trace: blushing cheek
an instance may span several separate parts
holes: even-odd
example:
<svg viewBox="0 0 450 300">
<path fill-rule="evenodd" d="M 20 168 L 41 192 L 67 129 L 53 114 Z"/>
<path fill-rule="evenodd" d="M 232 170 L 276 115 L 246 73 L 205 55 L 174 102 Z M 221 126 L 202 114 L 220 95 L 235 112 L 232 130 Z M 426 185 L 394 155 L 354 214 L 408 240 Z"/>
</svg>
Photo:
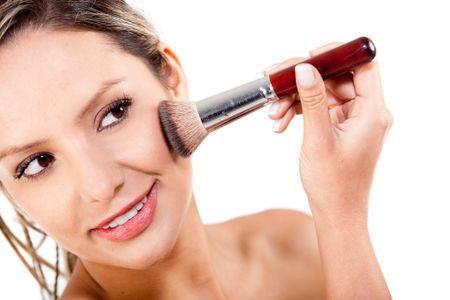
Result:
<svg viewBox="0 0 450 300">
<path fill-rule="evenodd" d="M 163 175 L 162 181 L 160 185 L 165 191 L 167 197 L 172 200 L 169 205 L 173 205 L 172 212 L 186 206 L 192 195 L 192 165 L 191 160 L 178 157 L 173 155 L 167 144 L 160 124 L 157 112 L 157 104 L 150 104 L 154 105 L 148 112 L 148 116 L 141 121 L 141 133 L 139 137 L 143 152 L 140 155 L 144 161 L 148 162 L 148 171 L 156 171 Z"/>
<path fill-rule="evenodd" d="M 158 101 L 153 99 L 143 106 L 135 108 L 141 111 L 135 112 L 135 119 L 125 134 L 126 136 L 126 143 L 122 144 L 123 148 L 129 148 L 135 153 L 127 155 L 130 157 L 140 158 L 141 162 L 146 162 L 150 172 L 155 172 L 164 173 L 166 168 L 173 166 L 176 162 L 168 147 L 163 134 L 163 132 L 159 120 L 157 105 L 158 107 Z"/>
</svg>

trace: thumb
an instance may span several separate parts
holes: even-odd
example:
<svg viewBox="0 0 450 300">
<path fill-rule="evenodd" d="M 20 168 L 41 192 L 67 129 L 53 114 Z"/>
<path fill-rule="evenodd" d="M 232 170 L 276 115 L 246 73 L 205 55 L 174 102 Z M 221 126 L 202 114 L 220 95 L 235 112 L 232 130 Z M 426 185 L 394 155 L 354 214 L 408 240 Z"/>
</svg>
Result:
<svg viewBox="0 0 450 300">
<path fill-rule="evenodd" d="M 325 85 L 321 76 L 315 67 L 309 64 L 303 63 L 295 67 L 297 89 L 300 97 L 302 107 L 304 122 L 304 136 L 305 140 L 309 140 L 314 143 L 319 142 L 330 142 L 332 137 L 331 132 L 331 122 L 327 102 Z"/>
</svg>

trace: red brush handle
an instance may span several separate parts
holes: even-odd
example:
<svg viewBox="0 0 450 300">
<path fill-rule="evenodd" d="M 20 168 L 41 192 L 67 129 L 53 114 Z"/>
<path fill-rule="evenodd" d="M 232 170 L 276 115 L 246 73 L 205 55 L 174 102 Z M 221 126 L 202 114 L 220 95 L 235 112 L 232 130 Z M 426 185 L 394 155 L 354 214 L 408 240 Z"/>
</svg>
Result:
<svg viewBox="0 0 450 300">
<path fill-rule="evenodd" d="M 350 71 L 355 67 L 363 63 L 369 62 L 375 57 L 376 53 L 375 45 L 373 43 L 368 37 L 361 37 L 359 38 L 316 56 L 308 59 L 302 62 L 311 64 L 317 68 L 324 80 L 346 72 Z M 269 75 L 274 91 L 279 98 L 289 95 L 297 91 L 295 76 L 295 68 L 296 64 L 270 75 Z"/>
</svg>

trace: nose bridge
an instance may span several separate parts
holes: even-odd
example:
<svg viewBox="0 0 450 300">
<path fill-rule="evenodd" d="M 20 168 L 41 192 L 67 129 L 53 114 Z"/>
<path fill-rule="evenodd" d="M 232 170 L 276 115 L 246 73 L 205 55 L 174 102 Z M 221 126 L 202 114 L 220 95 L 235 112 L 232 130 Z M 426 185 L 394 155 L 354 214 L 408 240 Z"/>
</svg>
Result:
<svg viewBox="0 0 450 300">
<path fill-rule="evenodd" d="M 108 201 L 114 198 L 117 191 L 124 181 L 124 176 L 120 166 L 114 159 L 111 152 L 108 151 L 106 147 L 102 147 L 100 143 L 96 143 L 89 140 L 85 137 L 72 138 L 67 147 L 70 149 L 68 158 L 77 188 L 81 196 L 84 200 L 89 202 L 102 201 Z"/>
</svg>

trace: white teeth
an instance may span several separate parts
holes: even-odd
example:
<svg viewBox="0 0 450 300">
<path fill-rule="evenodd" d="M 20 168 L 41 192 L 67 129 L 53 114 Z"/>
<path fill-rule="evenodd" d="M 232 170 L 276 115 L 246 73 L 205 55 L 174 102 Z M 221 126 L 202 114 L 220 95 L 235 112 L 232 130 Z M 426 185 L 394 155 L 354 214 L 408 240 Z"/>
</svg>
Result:
<svg viewBox="0 0 450 300">
<path fill-rule="evenodd" d="M 126 213 L 127 218 L 130 219 L 134 217 L 138 212 L 134 207 L 133 209 L 132 209 Z"/>
<path fill-rule="evenodd" d="M 128 219 L 125 213 L 124 215 L 122 215 L 116 218 L 115 221 L 116 221 L 120 224 L 118 225 L 121 225 L 128 221 Z"/>
<path fill-rule="evenodd" d="M 111 222 L 109 224 L 102 227 L 104 229 L 114 228 L 125 223 L 132 218 L 141 210 L 144 205 L 148 200 L 147 196 L 145 196 L 145 198 L 141 201 L 134 207 L 132 208 L 128 211 L 120 216 L 116 218 Z"/>
<path fill-rule="evenodd" d="M 116 221 L 118 220 L 114 220 L 110 223 L 110 227 L 112 227 L 113 228 L 118 226 L 120 224 Z"/>
<path fill-rule="evenodd" d="M 112 221 L 112 222 L 107 225 L 101 228 L 104 228 L 102 229 L 114 228 L 118 226 L 120 224 L 115 220 Z"/>
</svg>

